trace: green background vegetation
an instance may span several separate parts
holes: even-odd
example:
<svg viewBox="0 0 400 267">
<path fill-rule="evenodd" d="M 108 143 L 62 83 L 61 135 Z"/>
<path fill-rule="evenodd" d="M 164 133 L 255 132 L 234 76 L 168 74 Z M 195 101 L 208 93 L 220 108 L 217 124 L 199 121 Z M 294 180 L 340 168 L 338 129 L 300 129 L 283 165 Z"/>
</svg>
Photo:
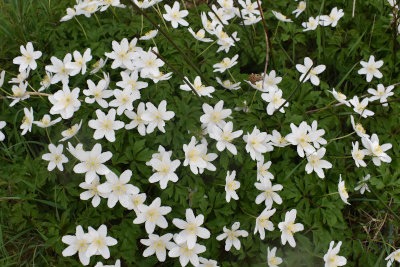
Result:
<svg viewBox="0 0 400 267">
<path fill-rule="evenodd" d="M 105 151 L 111 151 L 114 155 L 107 165 L 118 174 L 129 168 L 133 171 L 131 182 L 147 194 L 146 204 L 160 195 L 163 205 L 173 207 L 167 217 L 170 226 L 165 230 L 156 228 L 155 234 L 178 233 L 172 222 L 172 218 L 182 218 L 189 205 L 189 188 L 199 188 L 191 197 L 195 214 L 205 215 L 205 225 L 212 233 L 211 239 L 200 241 L 208 250 L 200 256 L 217 260 L 220 266 L 266 266 L 268 247 L 278 246 L 277 255 L 283 258 L 285 266 L 323 266 L 322 258 L 332 240 L 343 242 L 340 254 L 348 259 L 348 266 L 386 266 L 385 257 L 399 246 L 399 221 L 395 216 L 400 216 L 399 103 L 394 101 L 387 107 L 373 104 L 369 107 L 376 115 L 361 121 L 368 134 L 376 133 L 381 143 L 391 143 L 394 147 L 388 152 L 393 161 L 378 167 L 369 162 L 367 168 L 357 168 L 352 158 L 342 158 L 350 155 L 351 143 L 361 139 L 355 135 L 328 143 L 325 159 L 333 164 L 333 168 L 325 171 L 326 179 L 319 179 L 315 173 L 308 175 L 304 170 L 306 162 L 298 156 L 295 147 L 277 148 L 264 156 L 273 162 L 270 171 L 275 177 L 274 183 L 282 184 L 284 189 L 279 193 L 283 200 L 283 205 L 273 205 L 278 210 L 271 219 L 276 229 L 266 233 L 266 240 L 260 240 L 259 235 L 253 235 L 255 219 L 265 207 L 254 203 L 255 197 L 260 193 L 254 186 L 256 179 L 256 162 L 251 160 L 242 141 L 237 141 L 238 155 L 234 156 L 226 151 L 218 152 L 214 141 L 209 138 L 208 152 L 218 153 L 215 172 L 205 171 L 203 175 L 194 175 L 189 168 L 181 166 L 178 170 L 179 183 L 169 183 L 167 189 L 161 190 L 158 184 L 149 184 L 148 178 L 152 173 L 151 167 L 144 165 L 161 144 L 183 162 L 183 144 L 189 143 L 191 134 L 200 132 L 201 101 L 190 92 L 180 91 L 182 80 L 175 73 L 170 80 L 151 84 L 142 93 L 141 101 L 157 104 L 166 98 L 169 109 L 176 113 L 173 121 L 166 122 L 165 135 L 158 130 L 142 138 L 135 130 L 117 130 L 115 143 L 93 140 L 93 130 L 86 125 L 100 106 L 83 104 L 73 117 L 48 129 L 53 144 L 61 138 L 60 133 L 84 118 L 83 125 L 77 136 L 88 151 L 99 141 Z M 271 44 L 271 56 L 267 72 L 274 70 L 284 79 L 279 86 L 286 100 L 299 85 L 299 75 L 294 64 L 302 64 L 305 56 L 312 58 L 317 65 L 323 64 L 328 67 L 319 77 L 322 83 L 317 88 L 308 82 L 301 85 L 291 98 L 285 114 L 277 113 L 270 117 L 265 113 L 266 104 L 257 93 L 250 113 L 233 112 L 234 129 L 251 132 L 254 126 L 269 133 L 276 129 L 284 135 L 290 133 L 290 123 L 318 121 L 318 127 L 326 131 L 324 138 L 328 140 L 352 133 L 349 115 L 355 113 L 349 108 L 339 106 L 312 113 L 306 111 L 327 106 L 334 98 L 326 91 L 335 88 L 350 97 L 365 95 L 368 88 L 375 88 L 379 82 L 386 86 L 400 81 L 399 73 L 400 54 L 396 26 L 388 15 L 393 11 L 386 1 L 357 1 L 354 18 L 352 18 L 353 1 L 307 1 L 307 10 L 296 19 L 290 13 L 298 4 L 293 1 L 276 1 L 264 0 L 262 4 Z M 78 186 L 85 177 L 71 171 L 77 161 L 64 149 L 69 160 L 64 171 L 47 171 L 47 162 L 41 159 L 42 154 L 47 153 L 49 140 L 44 129 L 33 126 L 33 131 L 21 137 L 19 128 L 23 115 L 23 107 L 33 107 L 37 121 L 52 107 L 48 100 L 33 97 L 9 109 L 10 102 L 2 91 L 0 120 L 8 122 L 3 131 L 7 137 L 0 145 L 0 266 L 80 266 L 78 256 L 63 257 L 61 253 L 66 246 L 61 240 L 62 236 L 74 234 L 76 225 L 82 225 L 86 232 L 88 225 L 96 229 L 102 224 L 107 224 L 109 235 L 117 239 L 119 244 L 110 248 L 112 258 L 105 260 L 100 256 L 91 257 L 91 267 L 98 261 L 110 264 L 119 258 L 124 266 L 179 266 L 179 260 L 175 258 L 160 264 L 155 256 L 144 258 L 142 254 L 145 247 L 138 241 L 147 237 L 143 226 L 131 223 L 136 215 L 118 204 L 111 210 L 104 199 L 97 208 L 79 198 L 82 189 Z M 62 60 L 65 54 L 92 48 L 93 62 L 112 50 L 111 41 L 137 37 L 155 28 L 145 20 L 141 30 L 141 17 L 131 9 L 115 9 L 115 14 L 109 10 L 91 17 L 77 16 L 85 32 L 74 19 L 59 23 L 67 7 L 72 7 L 76 1 L 26 0 L 4 1 L 0 1 L 0 68 L 7 71 L 4 89 L 11 93 L 11 85 L 7 83 L 19 70 L 11 61 L 20 54 L 19 47 L 30 41 L 44 55 L 39 59 L 37 71 L 32 71 L 28 81 L 36 90 L 52 55 Z M 213 105 L 223 98 L 226 108 L 240 107 L 245 99 L 249 104 L 255 92 L 244 82 L 251 73 L 260 73 L 264 70 L 266 47 L 262 23 L 244 28 L 238 24 L 239 18 L 229 28 L 230 33 L 237 31 L 241 41 L 227 53 L 223 52 L 216 54 L 217 46 L 213 46 L 197 57 L 209 44 L 196 42 L 184 26 L 174 30 L 167 21 L 170 36 L 209 79 L 217 90 L 212 97 L 202 99 Z M 215 82 L 212 64 L 239 53 L 239 64 L 231 70 L 236 81 L 241 81 L 243 90 L 227 92 Z M 162 56 L 192 81 L 197 75 L 160 32 L 154 40 Z M 293 207 L 299 212 L 296 221 L 304 224 L 305 230 L 295 234 L 296 247 L 282 246 L 278 224 Z M 236 221 L 241 222 L 241 229 L 249 231 L 249 237 L 241 239 L 242 249 L 225 252 L 223 243 L 216 240 L 224 225 L 230 227 Z M 301 23 L 320 14 L 328 14 L 336 6 L 346 13 L 335 28 L 319 26 L 316 31 L 304 32 Z M 385 62 L 380 70 L 385 77 L 367 83 L 357 72 L 360 60 L 367 61 L 370 55 Z M 236 170 L 241 186 L 238 190 L 239 200 L 226 203 L 224 187 L 227 170 Z M 200 11 L 209 11 L 206 4 L 189 9 L 188 23 L 196 31 L 201 28 Z M 351 206 L 345 205 L 336 193 L 340 173 L 345 180 L 350 196 Z M 370 188 L 374 191 L 363 195 L 353 190 L 360 178 L 371 173 Z M 70 88 L 86 89 L 86 79 L 101 79 L 87 74 L 70 78 Z M 270 10 L 276 10 L 294 19 L 294 23 L 278 22 Z M 120 78 L 120 70 L 111 70 L 109 63 L 105 70 L 110 72 L 112 89 Z M 146 50 L 154 45 L 151 41 L 139 41 L 138 45 Z M 147 14 L 158 21 L 157 14 L 150 8 Z M 53 84 L 47 92 L 54 93 L 60 87 Z M 164 65 L 164 72 L 173 71 Z M 119 120 L 129 121 L 124 115 Z M 393 98 L 398 97 L 398 87 Z"/>
</svg>

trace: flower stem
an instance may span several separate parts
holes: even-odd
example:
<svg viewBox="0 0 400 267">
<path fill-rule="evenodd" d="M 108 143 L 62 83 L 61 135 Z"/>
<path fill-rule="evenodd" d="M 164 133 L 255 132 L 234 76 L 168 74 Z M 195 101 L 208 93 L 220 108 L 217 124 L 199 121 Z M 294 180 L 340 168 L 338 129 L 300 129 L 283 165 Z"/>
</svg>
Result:
<svg viewBox="0 0 400 267">
<path fill-rule="evenodd" d="M 204 50 L 198 55 L 194 58 L 196 59 L 205 52 L 213 45 L 219 40 L 217 40 L 212 43 Z"/>
<path fill-rule="evenodd" d="M 86 38 L 87 41 L 88 39 L 88 38 L 84 29 L 82 25 L 76 17 L 75 15 L 74 18 L 80 26 Z"/>
<path fill-rule="evenodd" d="M 237 83 L 233 76 L 232 75 L 229 69 L 227 69 L 230 76 L 233 80 L 235 84 Z"/>
<path fill-rule="evenodd" d="M 355 133 L 357 133 L 355 131 L 347 135 L 340 137 L 332 139 L 327 142 L 329 142 L 337 140 L 343 139 L 354 134 Z"/>
<path fill-rule="evenodd" d="M 255 217 L 255 216 L 250 214 L 247 212 L 240 206 L 241 210 L 246 214 L 252 217 L 257 219 L 257 217 Z"/>
</svg>

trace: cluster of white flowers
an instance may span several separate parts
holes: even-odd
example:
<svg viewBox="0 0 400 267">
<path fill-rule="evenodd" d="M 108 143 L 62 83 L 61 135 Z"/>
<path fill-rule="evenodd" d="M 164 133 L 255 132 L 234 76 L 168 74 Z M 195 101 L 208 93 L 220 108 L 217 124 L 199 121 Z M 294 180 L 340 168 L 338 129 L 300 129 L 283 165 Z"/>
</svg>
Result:
<svg viewBox="0 0 400 267">
<path fill-rule="evenodd" d="M 215 153 L 207 153 L 207 136 L 216 141 L 216 148 L 220 152 L 227 150 L 236 157 L 239 149 L 233 142 L 242 135 L 251 159 L 257 161 L 257 181 L 253 185 L 261 192 L 254 200 L 257 205 L 264 203 L 265 207 L 256 219 L 254 233 L 265 239 L 265 230 L 274 231 L 275 227 L 270 219 L 276 212 L 275 206 L 284 203 L 279 193 L 284 189 L 280 183 L 271 184 L 274 176 L 269 170 L 273 162 L 265 161 L 266 153 L 273 151 L 275 147 L 296 146 L 298 155 L 308 161 L 305 167 L 306 174 L 316 173 L 319 178 L 325 178 L 324 169 L 333 168 L 332 164 L 323 158 L 328 150 L 324 147 L 328 142 L 323 137 L 326 131 L 318 128 L 318 121 L 313 121 L 310 126 L 305 120 L 298 125 L 290 123 L 291 132 L 285 136 L 274 129 L 270 135 L 256 127 L 245 135 L 241 129 L 234 131 L 234 123 L 226 120 L 231 119 L 232 109 L 224 109 L 224 101 L 220 100 L 213 106 L 204 102 L 202 108 L 204 113 L 199 119 L 204 136 L 199 144 L 193 135 L 189 143 L 182 146 L 185 156 L 183 167 L 188 166 L 194 174 L 202 174 L 205 170 L 216 171 L 213 161 L 219 156 Z M 112 208 L 119 202 L 121 206 L 136 213 L 134 224 L 144 224 L 149 239 L 140 239 L 141 243 L 148 247 L 143 252 L 144 258 L 155 254 L 160 262 L 165 261 L 168 249 L 168 257 L 178 257 L 182 267 L 190 262 L 195 266 L 209 265 L 216 266 L 217 262 L 197 256 L 207 250 L 205 246 L 197 243 L 199 238 L 206 239 L 211 237 L 210 231 L 204 227 L 204 215 L 195 216 L 193 209 L 187 209 L 185 214 L 186 220 L 175 218 L 171 222 L 181 231 L 177 234 L 167 233 L 162 236 L 154 234 L 157 226 L 165 230 L 169 225 L 165 217 L 173 208 L 161 205 L 161 197 L 155 198 L 150 205 L 144 204 L 147 196 L 131 183 L 132 171 L 127 169 L 118 176 L 105 164 L 114 156 L 110 151 L 102 152 L 102 144 L 96 143 L 90 151 L 84 151 L 82 143 L 75 146 L 68 142 L 68 151 L 79 161 L 72 170 L 78 174 L 85 174 L 85 181 L 79 185 L 84 191 L 79 195 L 82 200 L 91 200 L 93 207 L 98 207 L 102 198 L 107 199 L 107 207 Z M 88 88 L 83 90 L 86 104 L 97 104 L 106 111 L 96 108 L 96 117 L 88 121 L 88 126 L 94 130 L 93 139 L 98 140 L 104 138 L 111 143 L 116 141 L 116 131 L 124 128 L 128 130 L 136 128 L 141 136 L 153 133 L 156 127 L 165 134 L 165 121 L 171 120 L 176 114 L 172 111 L 167 111 L 167 100 L 162 100 L 157 107 L 151 102 L 139 102 L 134 112 L 134 101 L 142 99 L 141 91 L 149 86 L 149 82 L 139 81 L 139 77 L 157 82 L 171 78 L 171 73 L 164 74 L 160 69 L 165 63 L 157 57 L 158 51 L 156 47 L 145 51 L 137 45 L 138 38 L 130 40 L 123 38 L 120 42 L 112 41 L 113 52 L 105 53 L 106 60 L 101 59 L 94 64 L 90 74 L 94 74 L 104 67 L 108 58 L 112 60 L 111 69 L 121 69 L 120 80 L 115 83 L 120 89 L 110 90 L 110 74 L 103 72 L 104 78 L 96 83 L 90 79 L 86 81 Z M 91 49 L 87 48 L 83 54 L 78 51 L 66 54 L 62 60 L 53 56 L 50 60 L 52 64 L 45 67 L 46 75 L 42 82 L 40 92 L 61 81 L 63 87 L 47 97 L 52 105 L 48 113 L 61 116 L 53 120 L 47 113 L 40 121 L 34 121 L 33 109 L 24 108 L 24 118 L 20 127 L 23 135 L 31 131 L 33 123 L 41 128 L 47 128 L 61 121 L 72 118 L 81 107 L 80 88 L 70 89 L 70 77 L 88 72 L 87 65 L 92 59 Z M 238 0 L 241 10 L 233 6 L 233 0 L 218 0 L 220 7 L 212 5 L 212 12 L 200 14 L 203 26 L 196 34 L 191 28 L 187 29 L 197 41 L 212 42 L 211 38 L 205 38 L 205 32 L 217 36 L 218 52 L 224 50 L 227 54 L 239 39 L 236 31 L 230 35 L 224 31 L 230 20 L 237 16 L 242 18 L 244 25 L 251 25 L 261 20 L 261 15 L 256 2 Z M 89 232 L 85 234 L 81 226 L 77 226 L 75 236 L 66 235 L 61 240 L 69 246 L 63 252 L 63 256 L 71 256 L 78 252 L 81 263 L 87 265 L 92 255 L 101 255 L 106 259 L 110 257 L 108 246 L 116 245 L 117 241 L 107 235 L 107 226 L 101 225 L 97 231 L 89 226 Z M 365 157 L 370 156 L 375 165 L 380 166 L 382 162 L 390 163 L 392 158 L 385 152 L 392 148 L 392 143 L 380 144 L 377 134 L 368 135 L 362 125 L 351 116 L 351 123 L 355 133 L 360 137 L 364 149 L 359 149 L 359 141 L 353 143 L 351 153 L 357 167 L 366 167 Z M 16 57 L 13 62 L 19 66 L 19 74 L 9 82 L 16 84 L 12 86 L 11 106 L 30 98 L 27 79 L 31 70 L 38 68 L 36 61 L 43 53 L 34 49 L 31 42 L 20 48 L 22 56 Z M 379 100 L 383 107 L 388 107 L 388 97 L 393 96 L 393 86 L 378 84 L 377 89 L 369 88 L 367 97 L 354 96 L 350 100 L 342 93 L 333 89 L 329 91 L 339 103 L 351 107 L 362 119 L 376 114 L 367 108 L 368 103 Z M 158 183 L 162 190 L 167 189 L 169 181 L 176 183 L 180 180 L 176 172 L 181 164 L 179 159 L 172 160 L 172 152 L 161 146 L 147 163 L 155 171 L 148 179 L 150 183 Z M 284 113 L 289 104 L 283 97 L 283 91 L 277 86 L 283 79 L 273 70 L 255 82 L 245 81 L 254 89 L 262 92 L 261 99 L 268 103 L 266 111 L 271 117 L 277 110 Z M 126 7 L 117 0 L 100 1 L 80 0 L 60 21 L 65 21 L 82 14 L 88 17 L 95 12 L 105 10 L 110 7 Z M 296 246 L 294 234 L 305 229 L 302 223 L 295 223 L 297 210 L 293 209 L 285 213 L 285 220 L 278 224 L 283 245 Z M 319 74 L 325 71 L 326 65 L 315 66 L 310 57 L 304 57 L 304 65 L 298 63 L 295 68 L 301 73 L 300 81 L 305 82 L 309 80 L 315 87 L 320 85 Z M 344 13 L 335 6 L 330 14 L 313 17 L 302 23 L 304 31 L 315 30 L 318 25 L 335 27 Z M 233 245 L 238 251 L 241 247 L 239 237 L 248 237 L 248 232 L 240 229 L 240 222 L 234 222 L 230 231 L 225 225 L 222 233 L 215 238 L 220 241 L 226 238 L 225 250 L 229 251 Z M 56 167 L 63 172 L 63 164 L 69 161 L 63 153 L 63 145 L 56 146 L 51 143 L 48 147 L 50 153 L 42 154 L 42 160 L 49 161 L 48 170 L 53 171 Z M 173 6 L 165 5 L 164 19 L 171 22 L 173 28 L 190 25 L 184 18 L 190 13 L 186 10 L 180 10 L 179 2 L 174 2 Z M 375 77 L 382 78 L 383 74 L 378 70 L 384 63 L 371 55 L 368 62 L 361 61 L 362 68 L 357 72 L 365 76 L 368 83 Z M 241 185 L 235 170 L 228 171 L 225 180 L 225 201 L 239 200 L 238 190 Z M 192 84 L 185 76 L 185 84 L 179 87 L 186 92 L 194 89 L 199 96 L 210 96 L 216 89 L 212 86 L 203 84 L 198 75 Z M 335 248 L 333 240 L 324 259 L 326 266 L 343 266 L 347 259 L 338 255 L 342 241 Z M 238 53 L 213 65 L 214 71 L 232 76 L 231 68 L 240 64 Z M 82 120 L 61 133 L 61 142 L 74 137 L 82 126 Z M 268 249 L 268 266 L 278 266 L 283 260 L 275 256 L 277 248 Z M 227 90 L 240 90 L 240 84 L 216 77 L 217 82 Z M 342 200 L 348 204 L 349 195 L 340 174 L 338 185 L 338 192 Z M 370 191 L 367 182 L 370 178 L 367 174 L 356 188 L 362 194 Z M 159 2 L 155 0 L 141 2 L 133 0 L 139 7 L 145 9 Z M 306 2 L 302 0 L 293 12 L 297 17 L 306 9 Z M 148 40 L 157 36 L 158 30 L 152 30 L 138 40 Z M 272 11 L 276 18 L 284 22 L 293 22 L 278 12 Z M 387 257 L 390 264 L 398 259 L 398 250 Z M 131 121 L 126 123 L 115 118 L 123 114 Z M 0 76 L 0 87 L 4 82 L 4 70 Z M 6 126 L 5 121 L 0 121 L 0 130 Z M 6 138 L 0 131 L 0 142 Z M 107 180 L 101 184 L 101 176 Z M 244 110 L 250 111 L 246 104 Z M 100 262 L 95 266 L 104 266 Z M 120 265 L 118 260 L 114 266 Z"/>
<path fill-rule="evenodd" d="M 125 8 L 125 5 L 121 4 L 119 0 L 98 0 L 94 1 L 90 0 L 78 0 L 76 6 L 75 4 L 73 8 L 67 8 L 67 15 L 61 18 L 61 21 L 67 21 L 79 15 L 84 15 L 87 17 L 91 17 L 92 14 L 98 11 L 102 12 L 106 10 L 111 6 L 114 7 Z"/>
<path fill-rule="evenodd" d="M 110 252 L 108 247 L 113 246 L 117 244 L 117 240 L 112 237 L 107 236 L 107 227 L 103 224 L 96 230 L 89 226 L 88 233 L 84 233 L 82 226 L 78 225 L 76 228 L 76 235 L 67 235 L 62 237 L 62 242 L 69 245 L 62 253 L 64 257 L 71 256 L 78 252 L 79 258 L 81 262 L 84 266 L 89 265 L 90 257 L 94 255 L 100 255 L 107 259 L 110 257 Z"/>
</svg>

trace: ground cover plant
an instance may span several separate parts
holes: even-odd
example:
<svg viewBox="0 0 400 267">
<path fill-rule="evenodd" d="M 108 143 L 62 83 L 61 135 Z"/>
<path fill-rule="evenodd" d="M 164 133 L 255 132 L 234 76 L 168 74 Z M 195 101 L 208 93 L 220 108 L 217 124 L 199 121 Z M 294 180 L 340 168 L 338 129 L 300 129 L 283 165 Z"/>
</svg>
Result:
<svg viewBox="0 0 400 267">
<path fill-rule="evenodd" d="M 188 1 L 145 1 L 115 0 L 91 1 L 5 0 L 0 3 L 0 88 L 0 212 L 0 266 L 11 266 L 331 266 L 394 266 L 400 262 L 399 228 L 400 224 L 399 97 L 399 5 L 394 0 L 362 1 L 252 1 L 248 0 Z"/>
</svg>

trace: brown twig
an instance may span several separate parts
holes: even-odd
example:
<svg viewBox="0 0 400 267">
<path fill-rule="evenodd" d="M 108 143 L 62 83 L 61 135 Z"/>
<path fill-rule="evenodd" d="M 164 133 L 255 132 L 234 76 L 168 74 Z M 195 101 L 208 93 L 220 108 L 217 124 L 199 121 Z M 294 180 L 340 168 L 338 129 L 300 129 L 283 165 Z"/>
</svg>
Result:
<svg viewBox="0 0 400 267">
<path fill-rule="evenodd" d="M 262 89 L 264 89 L 265 76 L 266 76 L 268 66 L 270 49 L 269 44 L 268 30 L 266 24 L 261 6 L 259 0 L 255 1 L 257 2 L 258 8 L 260 12 L 260 14 L 262 18 L 263 25 L 265 36 L 267 49 L 266 56 L 266 61 L 264 70 L 263 77 Z"/>
</svg>

